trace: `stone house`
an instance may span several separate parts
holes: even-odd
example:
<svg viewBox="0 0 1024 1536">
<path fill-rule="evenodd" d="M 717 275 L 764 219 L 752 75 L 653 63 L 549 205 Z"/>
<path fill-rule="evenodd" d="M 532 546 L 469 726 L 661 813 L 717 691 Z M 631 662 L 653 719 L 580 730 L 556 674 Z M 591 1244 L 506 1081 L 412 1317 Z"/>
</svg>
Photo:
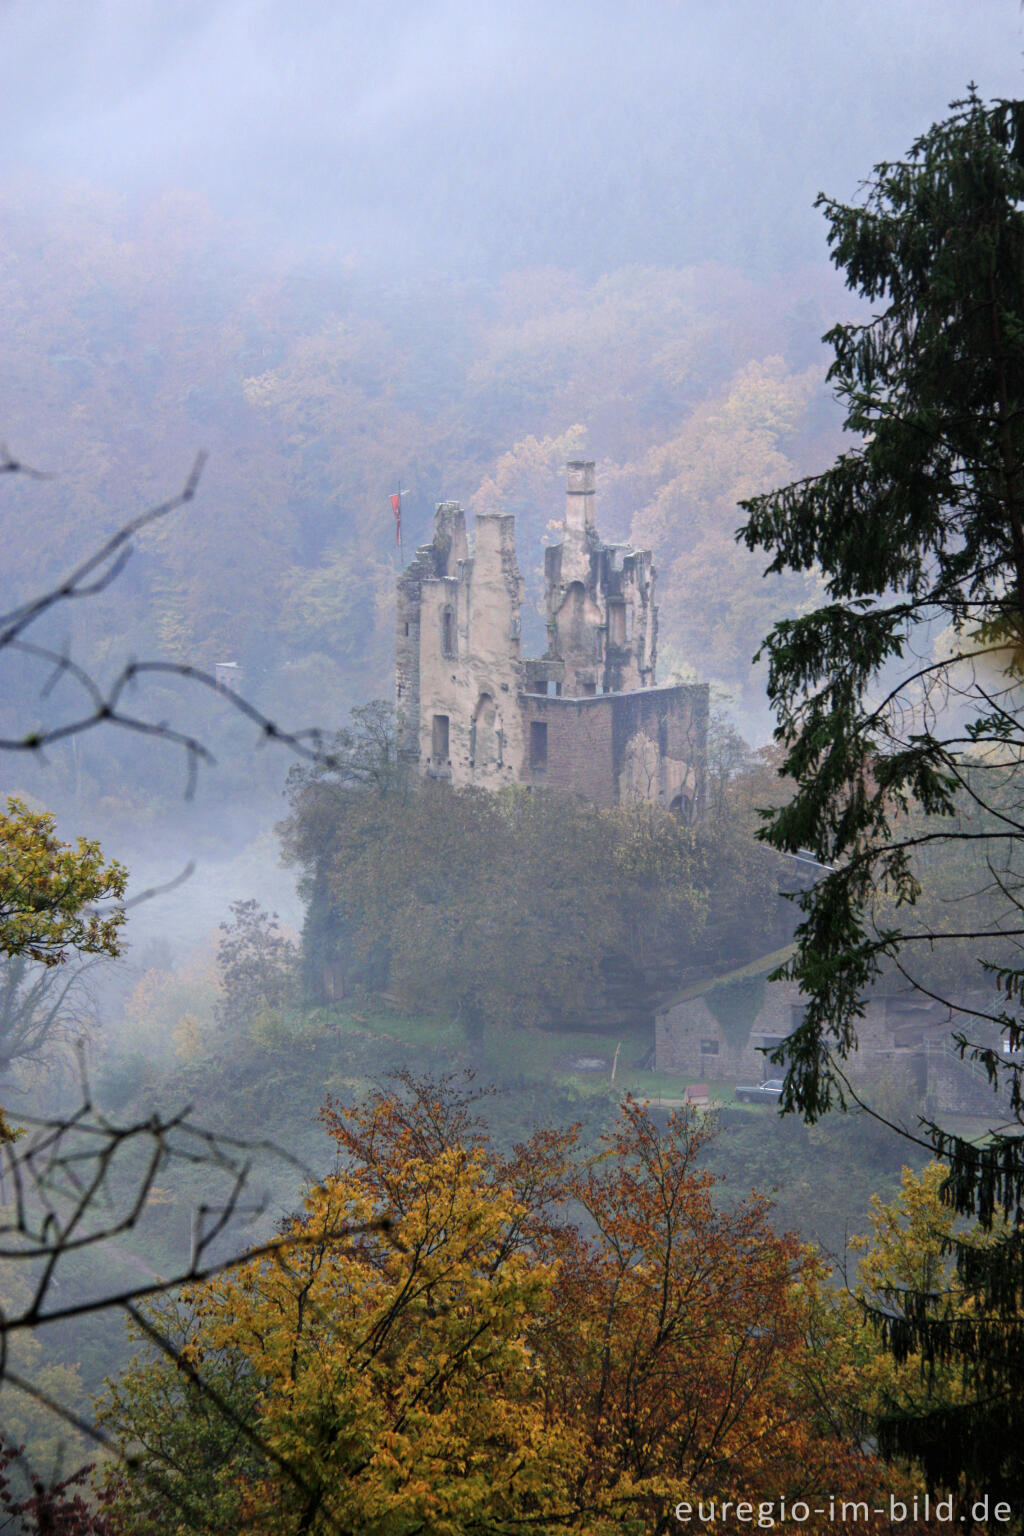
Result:
<svg viewBox="0 0 1024 1536">
<path fill-rule="evenodd" d="M 602 542 L 596 530 L 594 464 L 574 461 L 567 466 L 567 508 L 560 542 L 545 551 L 546 651 L 532 660 L 521 655 L 523 584 L 516 557 L 514 517 L 504 514 L 477 514 L 471 548 L 463 508 L 452 501 L 437 505 L 432 543 L 421 547 L 398 581 L 396 687 L 400 756 L 425 774 L 461 785 L 499 786 L 515 783 L 579 792 L 603 808 L 634 799 L 657 803 L 690 819 L 702 797 L 708 711 L 707 685 L 656 685 L 657 609 L 654 599 L 655 571 L 650 551 Z"/>
<path fill-rule="evenodd" d="M 659 1072 L 676 1073 L 685 1079 L 734 1085 L 753 1084 L 780 1074 L 767 1058 L 801 1022 L 805 1002 L 794 981 L 767 981 L 768 974 L 786 961 L 793 951 L 788 947 L 719 976 L 690 984 L 657 1012 L 655 1019 L 655 1067 Z M 990 1114 L 996 1101 L 982 1068 L 960 1059 L 950 1037 L 960 1026 L 950 1007 L 904 985 L 882 979 L 865 1000 L 864 1015 L 857 1025 L 858 1047 L 843 1066 L 852 1084 L 866 1083 L 899 1073 L 904 1084 L 909 1078 L 932 1112 Z M 1002 1040 L 998 1026 L 971 1025 L 967 1033 L 1000 1051 Z M 970 1002 L 983 1009 L 995 1000 L 978 996 Z"/>
</svg>

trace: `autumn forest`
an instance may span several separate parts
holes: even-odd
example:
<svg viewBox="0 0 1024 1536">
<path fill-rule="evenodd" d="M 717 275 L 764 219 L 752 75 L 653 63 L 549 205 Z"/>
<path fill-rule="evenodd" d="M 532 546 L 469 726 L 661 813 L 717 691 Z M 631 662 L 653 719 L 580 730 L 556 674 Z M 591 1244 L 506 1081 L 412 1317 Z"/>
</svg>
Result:
<svg viewBox="0 0 1024 1536">
<path fill-rule="evenodd" d="M 1024 126 L 1017 8 L 914 0 L 899 8 L 605 3 L 302 8 L 219 0 L 170 8 L 37 2 L 0 19 L 0 513 L 4 519 L 0 716 L 0 1536 L 662 1536 L 681 1530 L 1024 1531 L 1024 817 Z M 428 583 L 497 593 L 514 605 L 433 611 L 434 700 L 411 729 L 403 687 Z M 514 517 L 524 599 L 505 543 L 491 561 L 445 532 L 402 581 L 443 502 Z M 547 731 L 568 715 L 607 723 L 608 791 L 554 776 Z M 609 670 L 566 671 L 549 587 Z M 580 511 L 574 549 L 605 610 L 570 576 L 570 504 L 593 472 L 600 539 Z M 649 564 L 657 570 L 657 679 L 650 670 Z M 507 680 L 479 681 L 496 634 Z"/>
</svg>

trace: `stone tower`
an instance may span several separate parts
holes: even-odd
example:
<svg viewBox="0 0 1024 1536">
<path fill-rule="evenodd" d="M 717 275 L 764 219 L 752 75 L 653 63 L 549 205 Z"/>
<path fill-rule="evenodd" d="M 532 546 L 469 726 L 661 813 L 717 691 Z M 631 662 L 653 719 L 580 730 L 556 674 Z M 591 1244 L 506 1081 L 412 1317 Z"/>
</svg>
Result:
<svg viewBox="0 0 1024 1536">
<path fill-rule="evenodd" d="M 691 817 L 699 805 L 703 781 L 708 705 L 707 685 L 656 686 L 657 609 L 654 600 L 655 571 L 650 551 L 602 542 L 596 529 L 594 463 L 576 460 L 567 466 L 567 506 L 561 541 L 545 551 L 546 651 L 538 659 L 521 657 L 522 582 L 516 558 L 512 515 L 478 514 L 470 550 L 464 512 L 457 502 L 438 504 L 432 542 L 422 547 L 398 580 L 396 682 L 400 756 L 430 776 L 488 787 L 517 782 L 580 792 L 603 806 L 631 799 L 651 800 Z"/>
</svg>

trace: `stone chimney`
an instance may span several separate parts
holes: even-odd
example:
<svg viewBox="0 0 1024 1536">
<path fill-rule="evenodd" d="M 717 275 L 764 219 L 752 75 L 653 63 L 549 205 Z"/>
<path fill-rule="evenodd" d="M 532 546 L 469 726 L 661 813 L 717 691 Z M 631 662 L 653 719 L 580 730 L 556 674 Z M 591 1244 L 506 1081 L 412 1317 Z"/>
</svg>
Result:
<svg viewBox="0 0 1024 1536">
<path fill-rule="evenodd" d="M 566 528 L 580 531 L 595 531 L 595 465 L 593 461 L 569 461 L 567 465 L 567 495 Z"/>
</svg>

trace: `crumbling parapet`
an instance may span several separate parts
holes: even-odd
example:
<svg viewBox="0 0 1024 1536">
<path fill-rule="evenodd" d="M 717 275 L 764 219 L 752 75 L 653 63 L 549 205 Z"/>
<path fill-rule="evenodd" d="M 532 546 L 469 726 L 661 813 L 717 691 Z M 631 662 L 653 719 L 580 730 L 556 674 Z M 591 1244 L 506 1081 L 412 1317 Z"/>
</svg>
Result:
<svg viewBox="0 0 1024 1536">
<path fill-rule="evenodd" d="M 545 601 L 548 641 L 544 660 L 559 660 L 563 665 L 562 691 L 574 697 L 653 686 L 656 681 L 657 610 L 654 600 L 655 571 L 650 551 L 600 541 L 596 526 L 594 464 L 575 460 L 567 466 L 567 507 L 561 542 L 545 550 Z"/>
<path fill-rule="evenodd" d="M 596 530 L 594 464 L 578 460 L 567 465 L 567 507 L 561 542 L 545 551 L 545 581 L 548 645 L 542 658 L 521 657 L 522 580 L 516 558 L 513 516 L 499 513 L 476 516 L 471 550 L 460 504 L 446 501 L 437 506 L 433 542 L 421 548 L 398 582 L 396 680 L 400 754 L 430 776 L 489 787 L 515 782 L 577 790 L 601 805 L 642 798 L 692 816 L 701 799 L 707 723 L 707 689 L 703 685 L 655 687 L 657 611 L 654 599 L 655 573 L 651 552 L 602 542 Z"/>
</svg>

